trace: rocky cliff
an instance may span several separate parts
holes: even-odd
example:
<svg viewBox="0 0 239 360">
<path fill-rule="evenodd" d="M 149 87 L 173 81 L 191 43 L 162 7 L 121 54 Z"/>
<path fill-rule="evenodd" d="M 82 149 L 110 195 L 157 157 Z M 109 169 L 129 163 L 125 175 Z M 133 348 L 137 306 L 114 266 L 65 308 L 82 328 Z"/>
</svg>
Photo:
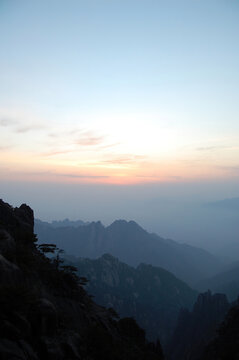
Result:
<svg viewBox="0 0 239 360">
<path fill-rule="evenodd" d="M 191 309 L 197 297 L 197 292 L 193 290 L 185 283 L 177 278 L 169 272 L 161 268 L 150 265 L 142 264 L 135 268 L 123 263 L 110 254 L 106 254 L 96 260 L 77 258 L 73 263 L 78 269 L 79 274 L 85 276 L 89 281 L 86 286 L 87 291 L 94 296 L 96 302 L 107 307 L 112 307 L 118 312 L 120 316 L 133 316 L 137 321 L 146 331 L 146 336 L 151 340 L 155 340 L 160 337 L 162 344 L 166 344 L 174 329 L 176 324 L 178 313 L 182 307 Z"/>
<path fill-rule="evenodd" d="M 170 355 L 170 359 L 175 360 L 181 359 L 194 360 L 203 359 L 202 355 L 207 344 L 216 336 L 219 325 L 223 320 L 230 306 L 227 300 L 226 295 L 222 294 L 216 294 L 212 295 L 210 291 L 199 295 L 191 313 L 187 310 L 182 310 L 180 314 L 179 313 L 178 323 L 168 351 Z"/>
<path fill-rule="evenodd" d="M 230 309 L 225 319 L 218 329 L 216 338 L 212 340 L 206 348 L 200 360 L 218 360 L 216 359 L 225 360 L 238 360 L 239 356 L 239 298 L 236 304 Z"/>
</svg>

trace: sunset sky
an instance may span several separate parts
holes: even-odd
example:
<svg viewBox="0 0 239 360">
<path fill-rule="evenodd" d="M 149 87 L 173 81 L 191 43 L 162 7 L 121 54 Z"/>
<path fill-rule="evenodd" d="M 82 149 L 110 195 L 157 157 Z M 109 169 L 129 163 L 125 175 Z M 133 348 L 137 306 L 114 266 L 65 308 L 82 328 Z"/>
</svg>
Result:
<svg viewBox="0 0 239 360">
<path fill-rule="evenodd" d="M 239 2 L 234 0 L 94 0 L 62 0 L 34 1 L 0 0 L 0 180 L 62 182 L 125 184 L 225 179 L 237 179 L 239 172 L 239 48 L 238 44 L 239 28 Z"/>
</svg>

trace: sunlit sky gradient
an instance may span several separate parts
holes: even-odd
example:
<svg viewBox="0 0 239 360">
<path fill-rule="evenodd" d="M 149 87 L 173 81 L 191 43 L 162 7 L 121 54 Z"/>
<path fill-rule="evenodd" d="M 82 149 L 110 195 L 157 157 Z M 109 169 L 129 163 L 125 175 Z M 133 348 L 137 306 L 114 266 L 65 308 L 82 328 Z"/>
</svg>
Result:
<svg viewBox="0 0 239 360">
<path fill-rule="evenodd" d="M 36 181 L 129 184 L 151 182 L 173 182 L 218 179 L 237 179 L 239 174 L 239 45 L 239 2 L 234 0 L 94 0 L 40 0 L 0 0 L 0 180 Z"/>
</svg>

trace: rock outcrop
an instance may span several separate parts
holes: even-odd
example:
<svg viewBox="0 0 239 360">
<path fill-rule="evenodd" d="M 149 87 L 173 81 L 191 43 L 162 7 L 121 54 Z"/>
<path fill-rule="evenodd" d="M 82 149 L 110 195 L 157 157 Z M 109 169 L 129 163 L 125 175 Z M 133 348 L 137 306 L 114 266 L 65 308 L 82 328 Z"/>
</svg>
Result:
<svg viewBox="0 0 239 360">
<path fill-rule="evenodd" d="M 227 359 L 234 360 L 239 360 L 239 298 L 236 304 L 230 309 L 225 319 L 218 329 L 216 338 L 209 343 L 204 352 L 200 360 L 229 360 Z"/>
<path fill-rule="evenodd" d="M 192 312 L 183 309 L 179 315 L 178 323 L 171 342 L 169 348 L 170 359 L 175 360 L 181 359 L 196 360 L 201 359 L 205 347 L 216 335 L 218 326 L 223 320 L 230 306 L 225 294 L 216 294 L 212 295 L 210 291 L 205 292 L 207 293 L 200 294 L 193 308 Z"/>
</svg>

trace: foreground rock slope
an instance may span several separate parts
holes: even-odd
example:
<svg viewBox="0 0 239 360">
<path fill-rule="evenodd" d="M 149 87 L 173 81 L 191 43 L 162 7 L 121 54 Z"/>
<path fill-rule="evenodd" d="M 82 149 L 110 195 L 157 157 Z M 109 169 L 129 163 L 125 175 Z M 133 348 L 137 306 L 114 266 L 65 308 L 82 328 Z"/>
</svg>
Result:
<svg viewBox="0 0 239 360">
<path fill-rule="evenodd" d="M 36 238 L 33 231 L 34 221 L 33 211 L 25 204 L 15 209 L 0 199 L 0 358 L 4 360 L 16 359 L 23 360 L 49 360 L 71 360 L 75 359 L 88 360 L 101 359 L 118 360 L 163 359 L 160 343 L 155 344 L 146 342 L 144 332 L 133 319 L 129 318 L 118 320 L 115 313 L 95 304 L 80 284 L 84 281 L 74 274 L 73 268 L 61 266 L 61 262 L 58 256 L 50 260 L 36 245 Z"/>
</svg>

